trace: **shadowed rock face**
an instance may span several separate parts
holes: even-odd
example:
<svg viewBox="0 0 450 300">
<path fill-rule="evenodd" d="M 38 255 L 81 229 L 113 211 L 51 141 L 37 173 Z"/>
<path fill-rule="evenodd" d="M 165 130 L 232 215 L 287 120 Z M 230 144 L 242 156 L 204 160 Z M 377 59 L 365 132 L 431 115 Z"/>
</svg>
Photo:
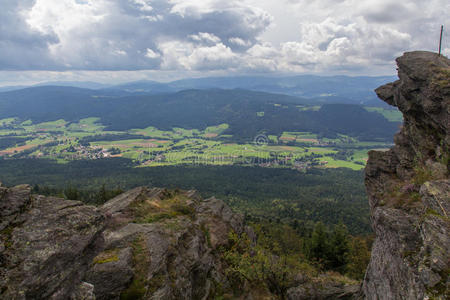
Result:
<svg viewBox="0 0 450 300">
<path fill-rule="evenodd" d="M 372 255 L 363 286 L 366 299 L 425 299 L 429 298 L 442 299 L 450 297 L 449 293 L 450 227 L 449 219 L 450 209 L 450 190 L 449 169 L 450 147 L 450 61 L 446 58 L 430 52 L 410 52 L 397 59 L 399 80 L 381 87 L 376 90 L 379 97 L 386 102 L 399 108 L 404 117 L 404 124 L 395 138 L 395 145 L 391 150 L 384 152 L 370 151 L 365 180 L 371 211 L 371 220 L 376 236 L 372 251 Z"/>
<path fill-rule="evenodd" d="M 122 194 L 98 208 L 84 205 L 80 202 L 33 195 L 28 185 L 7 188 L 0 186 L 0 299 L 205 299 L 213 292 L 217 283 L 227 286 L 220 259 L 215 250 L 227 243 L 230 230 L 240 234 L 246 231 L 249 236 L 255 235 L 250 229 L 244 226 L 242 217 L 234 213 L 220 200 L 213 198 L 204 200 L 193 191 L 169 191 L 164 189 L 140 187 Z"/>
<path fill-rule="evenodd" d="M 76 294 L 86 296 L 93 293 L 92 285 L 84 284 L 81 279 L 99 247 L 98 243 L 101 232 L 104 226 L 104 218 L 96 209 L 76 201 L 66 201 L 50 197 L 32 196 L 30 186 L 24 185 L 9 189 L 0 187 L 1 224 L 0 229 L 0 299 L 66 299 Z"/>
</svg>

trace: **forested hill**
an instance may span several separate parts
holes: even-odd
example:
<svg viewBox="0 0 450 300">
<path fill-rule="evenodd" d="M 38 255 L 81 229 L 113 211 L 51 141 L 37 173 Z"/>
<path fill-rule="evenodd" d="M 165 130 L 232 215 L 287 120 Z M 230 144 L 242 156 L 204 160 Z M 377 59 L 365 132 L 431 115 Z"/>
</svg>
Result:
<svg viewBox="0 0 450 300">
<path fill-rule="evenodd" d="M 380 76 L 376 77 L 360 76 L 331 76 L 300 75 L 296 76 L 273 77 L 255 76 L 239 76 L 221 77 L 191 78 L 168 82 L 159 82 L 148 80 L 142 80 L 112 85 L 93 82 L 82 82 L 78 81 L 66 82 L 62 81 L 44 82 L 34 86 L 68 86 L 93 89 L 103 92 L 122 92 L 138 94 L 150 94 L 173 93 L 185 90 L 194 89 L 210 89 L 214 88 L 229 89 L 241 89 L 271 93 L 275 93 L 307 98 L 315 101 L 319 103 L 336 103 L 359 104 L 374 106 L 381 106 L 388 107 L 384 103 L 380 102 L 374 93 L 374 89 L 379 86 L 395 79 L 393 76 Z M 25 86 L 11 86 L 7 87 L 0 87 L 0 91 L 9 91 L 22 89 Z"/>
<path fill-rule="evenodd" d="M 380 85 L 391 81 L 395 78 L 391 76 L 370 77 L 364 76 L 348 77 L 350 76 L 326 76 L 301 75 L 297 76 L 273 77 L 249 76 L 217 77 L 184 79 L 167 83 L 158 82 L 146 80 L 136 81 L 118 85 L 106 88 L 112 90 L 124 90 L 139 93 L 145 92 L 155 94 L 160 93 L 175 92 L 188 89 L 209 89 L 214 88 L 235 89 L 237 88 L 249 90 L 283 94 L 308 98 L 324 103 L 338 103 L 359 104 L 379 106 L 383 104 L 377 98 L 373 90 Z M 78 85 L 83 88 L 86 85 Z"/>
<path fill-rule="evenodd" d="M 96 117 L 111 130 L 125 130 L 152 126 L 162 129 L 169 129 L 176 127 L 201 129 L 223 123 L 230 124 L 229 133 L 238 138 L 251 138 L 263 130 L 268 134 L 278 135 L 285 131 L 308 131 L 332 137 L 339 133 L 356 137 L 361 140 L 380 140 L 391 141 L 399 123 L 390 122 L 377 112 L 368 112 L 362 106 L 347 104 L 327 104 L 320 106 L 311 106 L 311 100 L 283 95 L 235 89 L 231 90 L 214 89 L 206 90 L 188 90 L 175 93 L 155 95 L 132 95 L 123 91 L 93 90 L 69 87 L 50 87 L 38 87 L 0 93 L 0 119 L 14 117 L 24 120 L 30 119 L 35 123 L 62 119 L 71 122 L 88 117 Z"/>
</svg>

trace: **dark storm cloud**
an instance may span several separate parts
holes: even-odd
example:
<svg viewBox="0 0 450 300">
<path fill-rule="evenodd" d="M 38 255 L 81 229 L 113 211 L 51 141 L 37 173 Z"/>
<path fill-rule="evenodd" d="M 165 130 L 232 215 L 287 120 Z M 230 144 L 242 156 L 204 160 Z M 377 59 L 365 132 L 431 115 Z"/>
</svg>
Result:
<svg viewBox="0 0 450 300">
<path fill-rule="evenodd" d="M 0 14 L 0 69 L 36 69 L 45 68 L 48 64 L 52 64 L 52 60 L 48 52 L 48 44 L 59 42 L 57 36 L 51 33 L 44 34 L 30 28 L 21 15 L 23 11 L 34 5 L 35 1 L 31 0 L 3 0 L 1 5 Z"/>
<path fill-rule="evenodd" d="M 371 71 L 373 66 L 385 66 L 386 70 L 391 70 L 394 58 L 403 52 L 420 49 L 435 50 L 441 23 L 448 29 L 450 4 L 444 0 L 419 1 L 415 0 L 396 1 L 392 0 L 282 0 L 278 2 L 271 0 L 36 0 L 0 0 L 2 5 L 0 12 L 0 70 L 115 71 L 160 70 L 171 72 L 219 71 L 228 72 L 324 72 L 337 69 L 352 72 L 358 67 Z M 444 36 L 443 54 L 450 54 L 450 49 Z"/>
<path fill-rule="evenodd" d="M 244 51 L 254 44 L 258 35 L 270 24 L 270 18 L 265 14 L 257 13 L 251 8 L 229 2 L 227 6 L 211 4 L 211 9 L 205 11 L 194 4 L 183 10 L 177 8 L 177 4 L 163 0 L 149 1 L 142 0 L 114 1 L 99 0 L 93 1 L 57 0 L 41 0 L 37 1 L 7 1 L 7 10 L 0 12 L 1 35 L 0 50 L 0 69 L 42 69 L 51 70 L 55 69 L 66 70 L 74 69 L 93 70 L 124 70 L 159 69 L 163 60 L 160 44 L 169 41 L 177 41 L 188 44 L 192 51 L 201 46 L 204 41 L 192 39 L 193 36 L 205 33 L 218 38 L 215 44 L 222 44 L 231 50 Z M 237 38 L 245 42 L 245 46 L 231 42 Z M 80 18 L 83 22 L 72 19 L 74 14 L 80 14 Z"/>
<path fill-rule="evenodd" d="M 375 4 L 367 9 L 367 11 L 363 13 L 364 17 L 368 22 L 379 23 L 389 23 L 402 22 L 407 18 L 413 16 L 413 13 L 407 6 L 402 3 L 385 3 L 381 5 Z"/>
</svg>

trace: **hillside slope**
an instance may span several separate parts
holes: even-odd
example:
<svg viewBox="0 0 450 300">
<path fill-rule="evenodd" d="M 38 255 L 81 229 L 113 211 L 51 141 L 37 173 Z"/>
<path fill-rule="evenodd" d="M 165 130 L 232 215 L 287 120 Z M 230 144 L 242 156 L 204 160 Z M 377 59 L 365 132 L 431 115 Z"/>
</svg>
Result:
<svg viewBox="0 0 450 300">
<path fill-rule="evenodd" d="M 369 112 L 360 105 L 348 104 L 325 104 L 321 107 L 304 107 L 310 100 L 283 95 L 243 90 L 224 90 L 220 89 L 200 90 L 187 90 L 175 93 L 158 95 L 127 95 L 124 91 L 101 90 L 101 91 L 68 87 L 58 87 L 50 86 L 31 88 L 15 91 L 0 93 L 0 118 L 17 118 L 21 121 L 31 120 L 35 123 L 47 122 L 63 119 L 69 122 L 78 122 L 81 118 L 98 117 L 108 130 L 126 130 L 151 126 L 164 130 L 170 130 L 175 127 L 203 130 L 207 127 L 227 123 L 230 127 L 227 133 L 238 139 L 251 140 L 262 131 L 275 135 L 281 135 L 283 131 L 299 131 L 319 133 L 334 138 L 338 133 L 352 136 L 362 140 L 381 140 L 390 142 L 398 126 L 397 122 L 390 122 L 378 112 Z"/>
<path fill-rule="evenodd" d="M 370 151 L 365 180 L 371 208 L 372 224 L 376 237 L 373 247 L 371 260 L 366 275 L 363 288 L 367 299 L 449 299 L 450 243 L 450 183 L 449 174 L 450 140 L 450 60 L 429 52 L 410 52 L 397 59 L 399 80 L 376 89 L 378 96 L 389 104 L 397 106 L 404 116 L 404 125 L 400 133 L 396 135 L 394 148 L 386 152 Z"/>
</svg>

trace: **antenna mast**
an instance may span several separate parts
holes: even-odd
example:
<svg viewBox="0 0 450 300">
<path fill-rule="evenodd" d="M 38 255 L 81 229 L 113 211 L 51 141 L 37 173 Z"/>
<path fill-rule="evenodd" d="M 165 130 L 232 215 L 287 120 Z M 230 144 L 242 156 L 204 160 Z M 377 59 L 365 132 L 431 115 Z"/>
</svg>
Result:
<svg viewBox="0 0 450 300">
<path fill-rule="evenodd" d="M 439 48 L 439 57 L 441 54 L 442 38 L 443 36 L 443 25 L 441 25 L 440 37 Z"/>
</svg>

